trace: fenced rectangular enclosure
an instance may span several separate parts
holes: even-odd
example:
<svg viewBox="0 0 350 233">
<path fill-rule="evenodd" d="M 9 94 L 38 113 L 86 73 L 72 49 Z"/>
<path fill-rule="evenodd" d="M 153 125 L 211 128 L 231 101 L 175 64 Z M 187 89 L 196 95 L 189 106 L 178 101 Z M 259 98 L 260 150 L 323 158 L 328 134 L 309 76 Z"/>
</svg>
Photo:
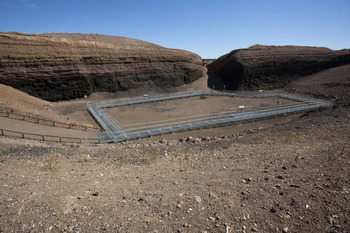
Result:
<svg viewBox="0 0 350 233">
<path fill-rule="evenodd" d="M 229 113 L 247 112 L 255 108 L 286 104 L 295 104 L 296 102 L 292 100 L 284 99 L 277 97 L 256 98 L 246 97 L 205 95 L 207 96 L 194 96 L 186 98 L 182 98 L 155 102 L 150 102 L 134 105 L 127 105 L 116 107 L 107 108 L 102 111 L 108 114 L 114 119 L 118 121 L 121 127 L 125 130 L 142 127 L 148 127 L 153 128 L 158 125 L 170 124 L 175 125 L 191 119 L 196 120 L 205 117 L 217 117 Z"/>
<path fill-rule="evenodd" d="M 308 99 L 289 94 L 277 92 L 270 92 L 266 93 L 258 92 L 212 92 L 208 93 L 202 92 L 190 92 L 186 93 L 175 93 L 164 95 L 145 96 L 126 99 L 118 99 L 106 102 L 98 103 L 89 103 L 88 108 L 90 112 L 105 131 L 98 135 L 101 142 L 115 142 L 149 136 L 210 126 L 252 119 L 257 119 L 323 107 L 330 106 L 332 103 L 322 100 Z"/>
</svg>

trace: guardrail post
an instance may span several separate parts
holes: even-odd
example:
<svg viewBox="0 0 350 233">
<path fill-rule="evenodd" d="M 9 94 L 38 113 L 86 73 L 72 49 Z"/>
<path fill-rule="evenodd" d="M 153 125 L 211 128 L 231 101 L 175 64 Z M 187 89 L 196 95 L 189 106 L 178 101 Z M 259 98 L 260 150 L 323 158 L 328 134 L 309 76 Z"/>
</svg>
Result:
<svg viewBox="0 0 350 233">
<path fill-rule="evenodd" d="M 42 137 L 43 143 L 45 141 L 44 136 L 43 134 Z"/>
<path fill-rule="evenodd" d="M 21 133 L 23 140 L 24 138 L 24 133 Z"/>
<path fill-rule="evenodd" d="M 4 136 L 4 132 L 1 128 L 1 135 Z"/>
</svg>

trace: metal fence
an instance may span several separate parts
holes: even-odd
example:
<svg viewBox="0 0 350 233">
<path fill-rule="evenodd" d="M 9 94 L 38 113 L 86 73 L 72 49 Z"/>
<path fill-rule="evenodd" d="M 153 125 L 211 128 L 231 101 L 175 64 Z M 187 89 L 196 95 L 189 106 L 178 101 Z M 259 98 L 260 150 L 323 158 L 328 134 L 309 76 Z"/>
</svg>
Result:
<svg viewBox="0 0 350 233">
<path fill-rule="evenodd" d="M 15 131 L 0 129 L 0 136 L 4 136 L 20 138 L 25 139 L 37 140 L 45 142 L 50 142 L 71 143 L 76 143 L 97 144 L 101 141 L 97 138 L 82 138 L 66 137 L 50 135 L 35 134 L 31 133 L 27 133 Z"/>
<path fill-rule="evenodd" d="M 70 129 L 74 130 L 93 131 L 99 131 L 102 129 L 95 127 L 82 125 L 71 123 L 66 123 L 55 121 L 50 120 L 32 116 L 25 115 L 17 113 L 10 112 L 6 112 L 2 111 L 4 112 L 0 112 L 0 117 L 6 117 L 12 119 L 25 121 L 42 125 Z"/>
<path fill-rule="evenodd" d="M 203 92 L 187 91 L 185 92 L 167 93 L 147 94 L 146 94 L 142 96 L 130 97 L 113 99 L 105 101 L 91 101 L 87 103 L 87 106 L 93 106 L 101 108 L 115 107 L 118 106 L 130 104 L 145 103 L 143 102 L 149 100 L 153 101 L 157 99 L 161 99 L 164 98 L 164 100 L 168 100 L 174 98 L 180 98 L 181 96 L 186 97 L 188 97 L 192 95 L 197 95 Z"/>
<path fill-rule="evenodd" d="M 208 92 L 193 91 L 179 93 L 165 94 L 119 99 L 101 103 L 99 106 L 97 103 L 88 103 L 88 109 L 105 131 L 98 134 L 101 143 L 110 142 L 117 142 L 137 138 L 146 137 L 168 133 L 193 129 L 198 128 L 249 120 L 265 118 L 314 109 L 331 106 L 331 102 L 321 100 L 311 99 L 280 92 L 224 92 L 218 91 Z M 297 102 L 295 104 L 283 105 L 260 108 L 254 108 L 244 111 L 237 109 L 232 111 L 224 112 L 215 115 L 209 114 L 208 115 L 185 117 L 181 119 L 175 119 L 164 121 L 155 121 L 153 126 L 148 123 L 137 125 L 137 127 L 125 129 L 103 109 L 108 108 L 126 105 L 140 104 L 160 101 L 192 97 L 201 95 L 251 97 L 255 98 L 268 97 L 276 97 L 289 99 Z"/>
</svg>

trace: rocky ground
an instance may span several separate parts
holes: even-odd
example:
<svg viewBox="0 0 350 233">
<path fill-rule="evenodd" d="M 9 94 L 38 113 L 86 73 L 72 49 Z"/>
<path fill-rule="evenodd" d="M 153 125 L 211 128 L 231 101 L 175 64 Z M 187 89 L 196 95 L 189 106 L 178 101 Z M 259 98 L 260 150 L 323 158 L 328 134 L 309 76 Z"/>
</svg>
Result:
<svg viewBox="0 0 350 233">
<path fill-rule="evenodd" d="M 230 232 L 350 232 L 350 144 L 349 65 L 306 77 L 288 85 L 287 89 L 299 93 L 307 93 L 318 97 L 335 99 L 335 107 L 265 121 L 172 134 L 117 144 L 98 145 L 46 143 L 28 140 L 0 137 L 0 232 Z M 64 121 L 81 122 L 84 116 L 80 113 L 86 108 L 86 100 L 101 100 L 108 98 L 122 97 L 123 93 L 114 94 L 94 93 L 89 97 L 72 102 L 52 103 L 36 99 L 0 84 L 0 106 L 18 112 Z M 202 78 L 190 86 L 182 86 L 183 90 L 207 88 L 207 78 Z M 133 95 L 146 93 L 151 90 L 140 90 L 135 93 L 124 93 Z M 4 125 L 4 118 L 0 118 L 0 126 Z"/>
<path fill-rule="evenodd" d="M 118 144 L 92 146 L 88 145 L 72 145 L 46 144 L 30 141 L 0 138 L 0 232 L 350 232 L 350 226 L 350 132 L 350 109 L 346 107 L 335 108 L 306 113 L 289 123 L 279 123 L 269 128 L 244 132 L 220 138 L 155 138 Z"/>
</svg>

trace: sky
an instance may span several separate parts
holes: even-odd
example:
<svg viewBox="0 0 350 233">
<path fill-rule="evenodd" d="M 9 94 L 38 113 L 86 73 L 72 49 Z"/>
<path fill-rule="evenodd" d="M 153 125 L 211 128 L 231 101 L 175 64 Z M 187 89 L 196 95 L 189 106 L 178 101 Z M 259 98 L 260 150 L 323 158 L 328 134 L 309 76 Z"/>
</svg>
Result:
<svg viewBox="0 0 350 233">
<path fill-rule="evenodd" d="M 154 43 L 169 48 L 184 49 L 198 54 L 203 58 L 217 58 L 235 49 L 245 48 L 255 44 L 272 45 L 297 45 L 326 47 L 336 50 L 350 47 L 350 0 L 93 0 L 0 0 L 0 32 L 15 31 L 25 33 L 46 33 L 50 32 L 87 33 L 94 33 L 129 37 Z"/>
</svg>

